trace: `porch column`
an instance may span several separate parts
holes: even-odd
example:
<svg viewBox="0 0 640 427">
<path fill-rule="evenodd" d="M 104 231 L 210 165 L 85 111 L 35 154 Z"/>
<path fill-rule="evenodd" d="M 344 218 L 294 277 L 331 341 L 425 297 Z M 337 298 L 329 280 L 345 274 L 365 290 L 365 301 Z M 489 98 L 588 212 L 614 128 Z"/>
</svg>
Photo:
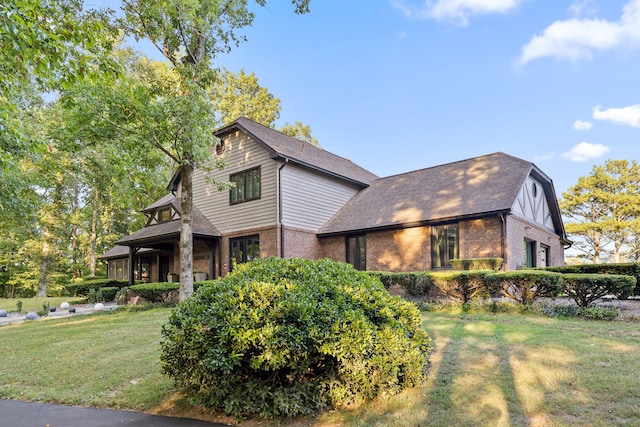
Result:
<svg viewBox="0 0 640 427">
<path fill-rule="evenodd" d="M 209 278 L 212 279 L 217 279 L 218 277 L 215 267 L 215 255 L 216 241 L 214 240 L 206 240 L 205 242 L 207 246 L 209 249 Z"/>
<path fill-rule="evenodd" d="M 135 270 L 134 265 L 134 261 L 135 249 L 133 246 L 129 247 L 128 269 L 128 282 L 129 286 L 131 286 L 135 284 L 134 272 Z"/>
</svg>

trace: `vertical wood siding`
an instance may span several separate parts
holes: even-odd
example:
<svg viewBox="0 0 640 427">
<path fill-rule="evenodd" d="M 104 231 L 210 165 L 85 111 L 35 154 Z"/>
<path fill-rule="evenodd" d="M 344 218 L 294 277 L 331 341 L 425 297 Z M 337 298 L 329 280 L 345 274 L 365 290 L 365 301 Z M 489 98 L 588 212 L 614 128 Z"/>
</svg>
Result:
<svg viewBox="0 0 640 427">
<path fill-rule="evenodd" d="M 194 204 L 222 234 L 226 234 L 252 228 L 272 226 L 278 223 L 277 210 L 277 163 L 270 158 L 267 150 L 242 133 L 238 132 L 224 138 L 225 150 L 222 155 L 228 165 L 222 170 L 214 170 L 210 174 L 216 181 L 229 182 L 230 175 L 241 171 L 260 166 L 261 170 L 261 199 L 230 205 L 229 196 L 229 190 L 218 191 L 216 186 L 207 182 L 204 173 L 199 170 L 194 173 L 193 192 Z M 212 150 L 212 156 L 216 157 L 215 146 Z"/>
<path fill-rule="evenodd" d="M 281 171 L 283 221 L 286 227 L 293 227 L 308 230 L 317 231 L 350 199 L 359 191 L 355 187 L 332 178 L 324 176 L 304 168 L 289 163 Z"/>
</svg>

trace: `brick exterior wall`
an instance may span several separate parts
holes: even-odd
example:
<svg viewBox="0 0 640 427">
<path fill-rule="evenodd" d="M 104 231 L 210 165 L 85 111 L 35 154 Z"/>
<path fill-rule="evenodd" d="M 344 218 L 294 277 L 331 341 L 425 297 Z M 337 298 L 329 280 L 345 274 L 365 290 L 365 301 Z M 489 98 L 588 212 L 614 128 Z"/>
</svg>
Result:
<svg viewBox="0 0 640 427">
<path fill-rule="evenodd" d="M 431 269 L 431 227 L 426 226 L 422 227 L 415 227 L 397 230 L 367 233 L 366 242 L 367 270 L 376 271 L 418 271 Z"/>
<path fill-rule="evenodd" d="M 475 258 L 502 257 L 502 233 L 501 220 L 498 216 L 459 222 L 459 258 Z"/>
<path fill-rule="evenodd" d="M 337 237 L 324 238 L 320 240 L 320 258 L 327 258 L 331 259 L 335 261 L 344 262 L 346 261 L 346 242 L 344 236 L 335 236 Z"/>
<path fill-rule="evenodd" d="M 509 215 L 506 219 L 507 235 L 507 253 L 505 259 L 505 263 L 508 270 L 514 270 L 524 265 L 524 243 L 525 239 L 536 242 L 536 265 L 541 267 L 541 261 L 540 252 L 543 246 L 547 246 L 549 250 L 548 264 L 552 266 L 560 266 L 565 264 L 564 259 L 564 248 L 562 243 L 557 235 L 535 224 L 513 215 Z"/>
<path fill-rule="evenodd" d="M 243 230 L 243 231 L 226 234 L 221 238 L 222 260 L 221 276 L 225 276 L 229 271 L 229 239 L 246 236 L 258 235 L 260 244 L 260 258 L 266 258 L 275 256 L 279 256 L 279 227 L 275 226 L 273 227 L 269 227 Z"/>
<path fill-rule="evenodd" d="M 564 250 L 558 235 L 510 214 L 506 219 L 506 232 L 505 251 L 503 255 L 503 224 L 499 216 L 463 221 L 459 221 L 459 258 L 505 257 L 505 269 L 513 270 L 521 267 L 524 261 L 524 238 L 537 241 L 538 265 L 540 265 L 540 250 L 544 244 L 549 247 L 549 265 L 564 265 Z M 403 229 L 366 233 L 367 271 L 417 271 L 432 270 L 431 250 L 431 239 L 432 227 L 423 226 Z M 321 257 L 327 257 L 337 261 L 346 261 L 346 245 L 344 236 L 321 239 Z"/>
<path fill-rule="evenodd" d="M 284 254 L 284 258 L 302 258 L 314 260 L 318 259 L 320 257 L 321 249 L 319 240 L 314 232 L 289 228 L 285 227 L 284 236 L 285 234 L 284 245 L 285 249 Z M 280 251 L 278 253 L 279 256 Z"/>
<path fill-rule="evenodd" d="M 202 240 L 194 239 L 193 244 L 193 261 L 192 272 L 207 272 L 207 279 L 212 279 L 215 273 L 210 271 L 209 263 L 210 261 L 210 250 L 206 243 Z M 170 260 L 169 271 L 172 272 L 179 273 L 180 267 L 179 243 L 175 241 L 174 246 L 173 256 Z M 157 275 L 157 268 L 155 274 Z"/>
<path fill-rule="evenodd" d="M 535 242 L 536 265 L 541 266 L 542 260 L 540 252 L 544 247 L 548 248 L 548 265 L 564 265 L 564 247 L 559 237 L 548 230 L 514 215 L 507 215 L 505 222 L 505 254 L 502 253 L 502 220 L 498 216 L 459 222 L 459 257 L 464 258 L 505 257 L 505 269 L 514 270 L 524 265 L 524 239 Z M 402 229 L 366 233 L 366 245 L 367 271 L 420 271 L 431 270 L 432 265 L 431 252 L 431 242 L 432 226 L 423 226 Z M 314 233 L 308 231 L 285 228 L 285 257 L 299 257 L 309 259 L 329 258 L 341 262 L 346 261 L 346 240 L 344 236 L 340 236 L 318 239 Z M 222 237 L 220 247 L 216 249 L 214 262 L 217 270 L 219 262 L 220 250 L 222 259 L 221 273 L 222 277 L 229 272 L 229 240 L 237 237 L 258 235 L 260 242 L 260 257 L 265 258 L 280 255 L 280 227 L 274 226 L 226 234 Z M 193 271 L 206 271 L 209 278 L 214 277 L 209 270 L 210 249 L 203 241 L 194 240 L 194 260 Z M 157 254 L 149 255 L 151 281 L 163 281 L 167 278 L 157 278 Z M 169 271 L 176 271 L 179 267 L 179 249 L 176 241 L 173 254 L 170 259 Z"/>
</svg>

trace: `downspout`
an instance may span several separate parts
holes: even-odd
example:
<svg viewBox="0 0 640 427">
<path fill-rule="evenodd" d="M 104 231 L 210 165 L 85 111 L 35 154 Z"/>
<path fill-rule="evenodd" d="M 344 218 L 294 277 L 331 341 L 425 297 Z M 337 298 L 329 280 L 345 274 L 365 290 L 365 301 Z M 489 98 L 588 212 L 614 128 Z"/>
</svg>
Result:
<svg viewBox="0 0 640 427">
<path fill-rule="evenodd" d="M 282 177 L 281 173 L 283 168 L 287 165 L 289 161 L 286 157 L 283 164 L 279 167 L 278 172 L 278 185 L 279 207 L 279 213 L 280 235 L 280 257 L 283 258 L 285 257 L 285 241 L 284 234 L 285 228 L 283 220 L 283 212 L 282 189 Z"/>
<path fill-rule="evenodd" d="M 501 225 L 501 256 L 503 260 L 502 270 L 506 270 L 507 263 L 506 254 L 506 246 L 505 248 L 506 242 L 505 234 L 506 232 L 506 220 L 505 215 L 504 213 L 500 213 Z"/>
</svg>

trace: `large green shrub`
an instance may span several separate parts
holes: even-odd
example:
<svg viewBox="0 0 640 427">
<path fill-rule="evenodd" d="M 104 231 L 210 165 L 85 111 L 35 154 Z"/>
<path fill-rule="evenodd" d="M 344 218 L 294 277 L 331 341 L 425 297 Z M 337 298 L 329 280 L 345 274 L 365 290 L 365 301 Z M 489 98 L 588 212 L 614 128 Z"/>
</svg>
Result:
<svg viewBox="0 0 640 427">
<path fill-rule="evenodd" d="M 500 292 L 505 296 L 525 305 L 531 305 L 537 298 L 544 297 L 553 297 L 562 291 L 562 275 L 558 273 L 538 270 L 514 270 L 516 271 L 499 272 L 486 275 L 485 279 L 492 292 Z"/>
<path fill-rule="evenodd" d="M 441 271 L 431 273 L 431 278 L 434 284 L 444 295 L 453 300 L 466 304 L 476 297 L 483 296 L 488 296 L 489 292 L 485 282 L 484 276 L 490 272 L 485 271 Z"/>
<path fill-rule="evenodd" d="M 451 259 L 450 262 L 451 267 L 455 270 L 485 270 L 498 271 L 502 266 L 504 259 L 502 258 L 471 258 L 467 259 Z"/>
<path fill-rule="evenodd" d="M 241 417 L 247 414 L 274 416 L 314 413 L 326 407 L 339 407 L 393 393 L 424 381 L 430 340 L 422 328 L 419 310 L 411 303 L 390 295 L 377 279 L 346 264 L 327 260 L 314 261 L 270 258 L 238 266 L 231 275 L 202 287 L 189 299 L 177 305 L 163 329 L 161 364 L 164 372 L 176 380 L 197 403 Z"/>
<path fill-rule="evenodd" d="M 598 299 L 606 295 L 627 295 L 633 290 L 636 285 L 636 278 L 631 276 L 604 274 L 563 274 L 564 289 L 564 293 L 575 301 L 577 305 L 584 308 L 590 306 Z"/>
</svg>

